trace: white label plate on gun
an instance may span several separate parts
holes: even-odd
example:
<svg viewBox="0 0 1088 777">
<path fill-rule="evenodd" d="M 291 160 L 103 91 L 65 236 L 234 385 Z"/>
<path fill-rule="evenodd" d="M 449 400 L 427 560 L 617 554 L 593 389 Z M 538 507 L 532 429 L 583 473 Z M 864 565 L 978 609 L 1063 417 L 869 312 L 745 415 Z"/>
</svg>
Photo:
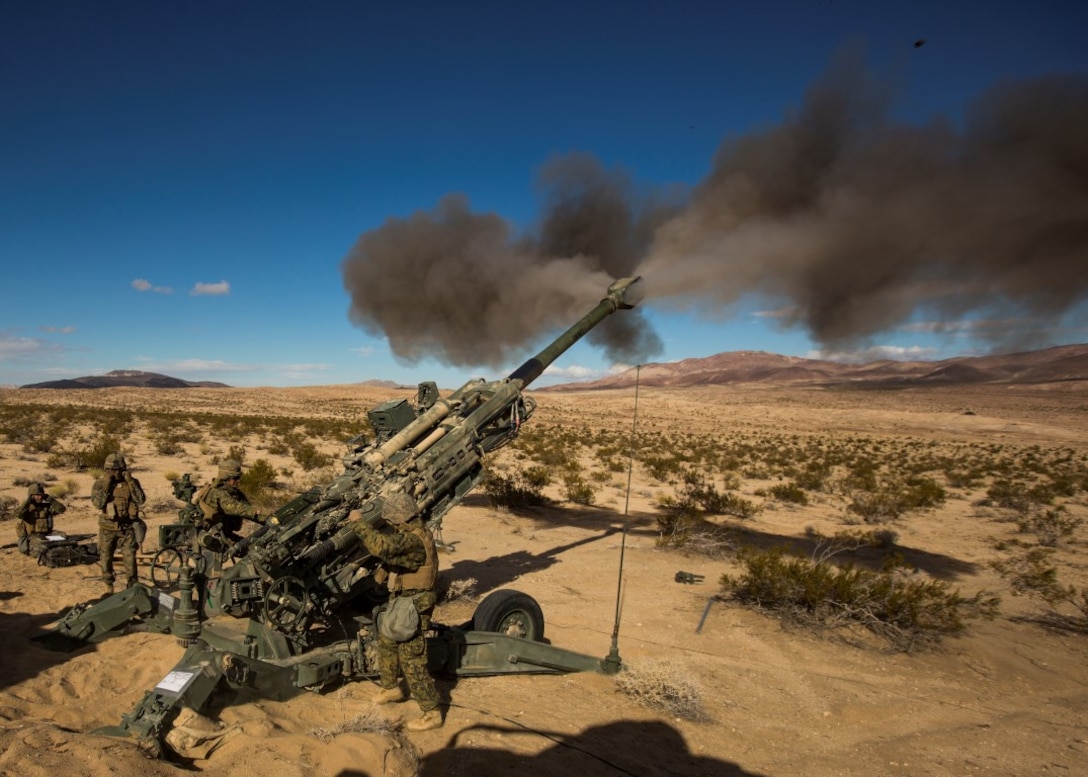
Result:
<svg viewBox="0 0 1088 777">
<path fill-rule="evenodd" d="M 196 675 L 196 672 L 190 672 L 174 670 L 166 675 L 156 686 L 156 690 L 160 690 L 180 695 L 183 691 Z"/>
</svg>

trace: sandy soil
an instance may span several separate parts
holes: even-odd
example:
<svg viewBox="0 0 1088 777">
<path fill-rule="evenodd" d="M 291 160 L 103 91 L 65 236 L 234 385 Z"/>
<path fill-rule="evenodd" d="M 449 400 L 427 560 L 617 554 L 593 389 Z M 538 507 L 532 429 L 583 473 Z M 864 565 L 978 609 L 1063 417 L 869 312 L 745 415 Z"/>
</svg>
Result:
<svg viewBox="0 0 1088 777">
<path fill-rule="evenodd" d="M 1026 619 L 1035 605 L 1009 594 L 990 567 L 996 540 L 1013 537 L 1016 527 L 961 498 L 895 523 L 900 543 L 923 574 L 948 581 L 968 595 L 982 589 L 1004 593 L 1001 618 L 972 625 L 937 651 L 906 654 L 781 626 L 776 619 L 712 599 L 730 563 L 658 549 L 653 494 L 663 488 L 637 474 L 626 516 L 623 484 L 608 484 L 593 508 L 564 503 L 523 516 L 496 510 L 475 493 L 446 518 L 445 537 L 457 550 L 442 557 L 444 580 L 475 580 L 478 596 L 503 587 L 525 591 L 541 602 L 553 644 L 601 657 L 610 650 L 622 545 L 624 552 L 619 652 L 626 663 L 667 659 L 700 684 L 706 722 L 680 720 L 639 705 L 618 691 L 612 678 L 591 674 L 439 680 L 447 711 L 445 728 L 420 734 L 341 733 L 326 742 L 319 734 L 371 711 L 372 684 L 351 684 L 325 694 L 306 693 L 286 702 L 254 701 L 227 708 L 219 717 L 228 732 L 218 749 L 188 767 L 210 775 L 310 776 L 531 774 L 548 775 L 981 775 L 1085 774 L 1088 761 L 1088 645 L 1085 636 L 1054 632 Z M 166 635 L 134 634 L 71 653 L 48 652 L 27 639 L 75 604 L 100 594 L 96 567 L 47 569 L 4 545 L 0 561 L 0 775 L 75 775 L 137 777 L 181 774 L 182 767 L 146 758 L 131 742 L 93 735 L 97 727 L 116 725 L 170 669 L 183 651 Z M 758 430 L 913 439 L 993 441 L 1084 450 L 1088 445 L 1088 405 L 1076 392 L 1003 389 L 881 393 L 710 388 L 644 391 L 638 399 L 639 424 L 686 431 Z M 354 417 L 379 400 L 411 392 L 328 386 L 324 389 L 203 391 L 103 390 L 64 393 L 63 401 L 128 407 L 171 406 L 183 409 Z M 634 398 L 630 391 L 556 395 L 538 393 L 538 422 L 574 424 L 582 428 L 631 429 Z M 174 520 L 167 471 L 209 476 L 214 468 L 194 445 L 181 457 L 157 457 L 146 440 L 134 438 L 127 453 L 151 500 L 151 527 Z M 770 506 L 746 526 L 754 536 L 802 541 L 807 526 L 830 532 L 842 527 L 842 507 L 829 502 L 804 507 Z M 0 444 L 0 494 L 24 498 L 14 479 L 42 474 L 45 460 Z M 88 473 L 55 473 L 80 485 L 58 527 L 71 533 L 95 531 Z M 3 403 L 58 402 L 58 392 L 0 392 Z M 457 624 L 471 615 L 473 603 L 461 600 L 442 605 L 439 620 Z M 1082 543 L 1068 551 L 1073 583 L 1088 583 Z M 394 723 L 418 714 L 412 702 L 376 710 Z M 706 575 L 699 585 L 675 583 L 678 569 Z M 1082 494 L 1070 511 L 1088 517 Z M 14 526 L 7 522 L 0 529 L 13 544 Z"/>
</svg>

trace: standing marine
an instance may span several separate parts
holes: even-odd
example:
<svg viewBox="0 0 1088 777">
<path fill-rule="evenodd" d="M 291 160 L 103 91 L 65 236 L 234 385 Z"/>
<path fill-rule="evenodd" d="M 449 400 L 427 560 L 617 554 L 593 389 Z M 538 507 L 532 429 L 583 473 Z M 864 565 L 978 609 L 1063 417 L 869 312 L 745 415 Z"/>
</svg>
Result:
<svg viewBox="0 0 1088 777">
<path fill-rule="evenodd" d="M 54 529 L 53 522 L 54 517 L 66 511 L 66 505 L 46 494 L 42 483 L 35 482 L 29 485 L 27 501 L 17 510 L 17 546 L 21 553 L 38 557 L 46 550 L 47 544 L 46 537 Z"/>
<path fill-rule="evenodd" d="M 402 700 L 405 696 L 398 679 L 403 675 L 410 693 L 423 714 L 405 726 L 409 731 L 422 731 L 441 727 L 444 722 L 433 678 L 428 670 L 426 636 L 437 599 L 435 588 L 438 566 L 436 545 L 432 534 L 423 524 L 415 501 L 405 493 L 396 493 L 385 499 L 383 514 L 389 531 L 373 528 L 358 510 L 349 515 L 350 525 L 368 551 L 381 562 L 374 581 L 386 584 L 390 595 L 389 603 L 379 617 L 378 648 L 379 691 L 374 698 L 375 705 Z M 398 599 L 403 606 L 410 602 L 419 616 L 414 631 L 390 636 L 380 621 L 398 609 Z"/>
<path fill-rule="evenodd" d="M 126 588 L 138 583 L 136 563 L 137 548 L 142 538 L 138 536 L 138 528 L 144 525 L 139 516 L 140 507 L 147 499 L 139 481 L 128 472 L 127 463 L 121 454 L 117 453 L 106 456 L 103 475 L 94 482 L 91 495 L 91 503 L 102 511 L 99 520 L 99 549 L 102 579 L 109 594 L 113 594 L 115 581 L 113 558 L 116 548 L 121 550 L 126 576 Z"/>
</svg>

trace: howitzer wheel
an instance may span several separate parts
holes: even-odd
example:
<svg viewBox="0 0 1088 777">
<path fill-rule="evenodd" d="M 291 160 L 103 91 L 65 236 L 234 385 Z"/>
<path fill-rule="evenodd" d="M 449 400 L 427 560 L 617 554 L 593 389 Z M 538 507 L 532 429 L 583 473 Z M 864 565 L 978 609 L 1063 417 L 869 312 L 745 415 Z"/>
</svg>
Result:
<svg viewBox="0 0 1088 777">
<path fill-rule="evenodd" d="M 479 604 L 472 618 L 472 626 L 474 630 L 493 632 L 535 641 L 544 641 L 544 618 L 539 604 L 529 595 L 515 590 L 503 589 L 491 593 Z"/>
<path fill-rule="evenodd" d="M 270 585 L 263 598 L 263 611 L 266 622 L 278 630 L 287 631 L 297 628 L 304 622 L 311 601 L 303 581 L 295 577 L 289 576 L 278 579 Z"/>
<path fill-rule="evenodd" d="M 199 554 L 194 555 L 186 547 L 166 547 L 158 551 L 152 559 L 150 567 L 150 575 L 153 585 L 161 590 L 172 590 L 177 588 L 182 569 L 187 566 L 192 567 L 195 574 L 202 574 L 205 566 L 205 559 Z"/>
</svg>

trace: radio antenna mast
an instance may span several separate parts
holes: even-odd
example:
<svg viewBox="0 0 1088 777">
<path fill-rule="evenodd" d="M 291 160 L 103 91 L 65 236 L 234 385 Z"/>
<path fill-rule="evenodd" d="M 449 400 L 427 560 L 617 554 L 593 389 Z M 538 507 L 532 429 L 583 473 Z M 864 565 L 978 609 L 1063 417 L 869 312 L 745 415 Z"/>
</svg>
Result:
<svg viewBox="0 0 1088 777">
<path fill-rule="evenodd" d="M 636 365 L 636 375 L 633 419 L 631 436 L 629 448 L 629 460 L 623 526 L 621 537 L 621 547 L 617 586 L 614 626 L 612 634 L 610 650 L 603 663 L 604 670 L 610 674 L 618 673 L 622 665 L 618 649 L 618 639 L 621 617 L 621 610 L 625 548 L 629 524 L 629 509 L 637 426 L 637 415 L 641 365 Z"/>
</svg>

